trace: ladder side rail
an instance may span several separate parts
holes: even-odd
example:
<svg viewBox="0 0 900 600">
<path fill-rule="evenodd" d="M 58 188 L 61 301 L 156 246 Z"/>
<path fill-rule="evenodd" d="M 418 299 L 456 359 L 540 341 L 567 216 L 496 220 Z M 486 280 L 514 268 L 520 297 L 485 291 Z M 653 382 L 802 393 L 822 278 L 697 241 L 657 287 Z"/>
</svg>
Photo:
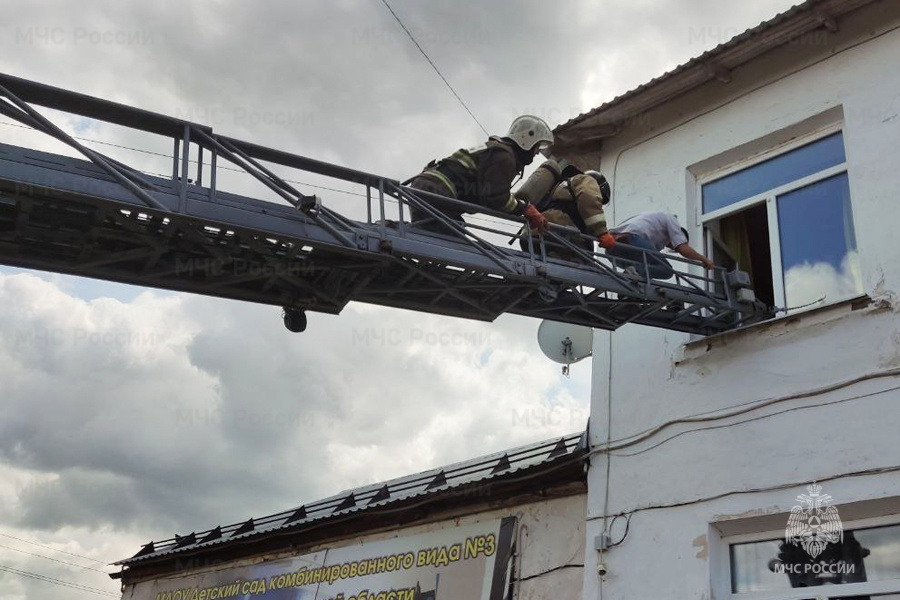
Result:
<svg viewBox="0 0 900 600">
<path fill-rule="evenodd" d="M 430 205 L 448 206 L 469 213 L 476 213 L 496 217 L 520 228 L 524 225 L 526 230 L 530 232 L 524 217 L 484 207 L 468 202 L 396 184 L 394 180 L 385 179 L 385 182 L 395 185 L 396 189 L 411 193 L 420 199 L 427 200 Z M 576 237 L 588 241 L 594 241 L 594 237 L 584 234 L 573 227 L 550 223 L 549 230 L 572 238 Z M 571 249 L 588 264 L 598 264 L 591 256 L 567 242 L 562 242 L 565 246 Z M 467 222 L 460 223 L 454 220 L 450 221 L 468 229 L 484 229 L 483 227 Z M 546 261 L 546 249 L 542 247 L 541 258 L 541 262 Z M 506 254 L 503 248 L 490 244 L 491 248 Z M 538 256 L 531 245 L 528 253 L 532 256 Z M 497 230 L 496 232 L 508 236 L 509 232 Z M 593 257 L 606 257 L 594 252 Z M 601 264 L 602 268 L 609 270 L 605 265 Z M 545 241 L 541 236 L 542 246 Z M 555 238 L 556 242 L 561 238 Z"/>
<path fill-rule="evenodd" d="M 172 174 L 171 179 L 174 183 L 178 178 L 178 171 L 180 159 L 180 144 L 181 140 L 177 136 L 173 136 L 174 145 L 173 150 L 173 155 Z"/>
<path fill-rule="evenodd" d="M 379 193 L 380 228 L 383 237 L 387 237 L 387 226 L 386 211 L 384 181 L 380 180 L 377 182 Z"/>
<path fill-rule="evenodd" d="M 111 163 L 102 155 L 84 146 L 34 110 L 0 84 L 0 92 L 20 110 L 17 111 L 5 101 L 0 103 L 0 112 L 9 117 L 34 127 L 39 131 L 47 134 L 72 147 L 105 171 L 119 183 L 149 206 L 156 209 L 168 212 L 168 208 L 133 182 L 127 172 L 123 173 L 118 167 Z"/>
<path fill-rule="evenodd" d="M 0 87 L 6 83 L 21 94 L 24 100 L 63 112 L 146 132 L 173 138 L 173 181 L 178 179 L 179 166 L 183 176 L 186 150 L 183 143 L 186 127 L 191 131 L 212 134 L 212 128 L 201 124 L 82 94 L 0 73 Z M 321 174 L 354 183 L 372 184 L 383 178 L 372 174 L 268 148 L 234 138 L 216 135 L 219 139 L 229 141 L 252 157 Z M 111 160 L 99 153 L 84 148 L 50 123 L 56 131 L 52 134 L 73 147 L 109 172 L 108 166 L 102 162 Z M 206 139 L 196 142 L 201 149 L 205 147 L 212 152 L 216 152 L 215 145 Z M 146 202 L 148 198 L 123 183 Z M 167 210 L 164 206 L 153 206 L 158 209 Z M 246 171 L 246 166 L 235 163 Z M 110 172 L 118 181 L 118 176 Z"/>
<path fill-rule="evenodd" d="M 93 151 L 99 156 L 120 170 L 123 175 L 147 189 L 158 192 L 163 190 L 159 186 L 146 179 L 144 174 L 133 168 L 101 153 Z M 56 137 L 44 129 L 42 125 L 26 114 L 22 113 L 13 107 L 4 102 L 0 102 L 0 114 L 3 114 L 39 132 Z"/>
<path fill-rule="evenodd" d="M 196 127 L 211 131 L 209 127 L 181 119 L 104 99 L 21 78 L 0 72 L 0 84 L 14 93 L 25 102 L 84 117 L 170 138 L 179 138 L 183 133 L 183 127 L 186 122 Z"/>
<path fill-rule="evenodd" d="M 202 146 L 198 146 L 198 157 L 196 169 L 197 176 L 196 177 L 196 183 L 199 187 L 203 187 L 203 167 L 204 163 L 203 150 L 204 150 Z"/>
<path fill-rule="evenodd" d="M 567 236 L 576 237 L 588 241 L 594 241 L 593 237 L 585 234 L 573 228 L 556 224 L 550 224 L 550 237 L 559 244 L 567 248 L 589 266 L 597 266 L 609 272 L 628 285 L 627 281 L 617 274 L 614 269 L 606 266 L 602 260 L 613 262 L 618 259 L 627 263 L 635 262 L 628 259 L 608 256 L 604 254 L 594 253 L 590 254 L 557 234 L 562 233 Z M 433 204 L 440 204 L 464 210 L 489 215 L 521 225 L 523 219 L 518 216 L 489 209 L 463 201 L 416 189 L 416 195 L 429 199 Z M 715 296 L 702 286 L 698 286 L 692 279 L 709 283 L 713 280 L 706 277 L 673 269 L 678 281 L 682 281 L 697 292 L 716 302 L 724 300 Z M 664 260 L 672 260 L 689 265 L 703 266 L 699 262 L 679 256 L 622 244 L 624 246 L 639 252 L 643 255 L 645 264 L 648 255 L 655 255 Z M 681 289 L 681 285 L 655 281 L 653 285 L 674 289 Z M 486 229 L 467 222 L 464 226 L 469 229 Z M 536 254 L 531 244 L 528 252 L 533 258 Z M 649 283 L 648 277 L 644 280 Z"/>
<path fill-rule="evenodd" d="M 182 148 L 181 164 L 180 187 L 179 203 L 178 212 L 183 213 L 186 206 L 186 202 L 188 186 L 190 161 L 189 163 L 191 135 L 191 128 L 189 124 L 184 124 L 183 136 L 181 144 Z"/>
<path fill-rule="evenodd" d="M 292 186 L 284 182 L 280 184 L 273 180 L 267 169 L 261 171 L 256 168 L 256 161 L 249 162 L 240 154 L 234 152 L 227 146 L 222 143 L 214 136 L 200 130 L 196 131 L 203 141 L 212 144 L 222 157 L 239 166 L 295 207 L 300 208 L 302 199 L 307 197 L 301 193 L 299 198 L 295 198 L 284 186 L 292 190 Z M 303 210 L 303 214 L 313 219 L 332 234 L 343 246 L 355 246 L 355 242 L 316 215 Z"/>
<path fill-rule="evenodd" d="M 681 271 L 674 268 L 675 284 L 665 281 L 656 281 L 649 277 L 649 256 L 656 256 L 660 260 L 673 261 L 691 266 L 691 265 L 704 267 L 700 262 L 673 254 L 655 251 L 617 242 L 617 244 L 641 254 L 641 261 L 620 257 L 615 257 L 614 261 L 618 261 L 638 267 L 643 271 L 643 283 L 664 289 L 681 292 L 688 288 L 716 303 L 725 302 L 729 309 L 737 309 L 726 288 L 726 297 L 723 298 L 712 293 L 709 286 L 697 285 L 696 280 L 709 284 L 713 284 L 715 280 L 709 277 L 692 273 L 688 271 Z M 724 275 L 727 270 L 722 267 L 715 267 L 713 272 L 720 272 Z"/>
<path fill-rule="evenodd" d="M 494 227 L 484 224 L 466 222 L 464 225 L 467 230 L 473 230 L 488 233 L 494 234 L 500 236 L 507 235 L 508 231 Z"/>
<path fill-rule="evenodd" d="M 552 229 L 546 234 L 552 239 L 566 247 L 569 251 L 574 253 L 585 261 L 585 264 L 591 268 L 599 271 L 613 278 L 630 290 L 635 294 L 640 294 L 640 291 L 626 278 L 620 275 L 603 263 L 594 258 L 601 256 L 595 253 L 588 254 L 587 251 L 577 247 L 568 240 L 554 232 Z"/>
<path fill-rule="evenodd" d="M 210 150 L 211 155 L 210 164 L 210 185 L 208 195 L 210 201 L 215 201 L 216 195 L 217 174 L 216 176 L 217 166 L 218 152 L 215 148 Z"/>
<path fill-rule="evenodd" d="M 289 193 L 295 195 L 295 201 L 291 203 L 313 219 L 317 219 L 319 213 L 327 216 L 347 230 L 352 232 L 355 227 L 353 223 L 338 213 L 324 206 L 319 206 L 316 195 L 305 195 L 285 180 L 232 144 L 226 141 L 221 143 L 227 148 L 239 156 L 264 175 L 273 183 Z"/>
<path fill-rule="evenodd" d="M 503 270 L 511 273 L 515 271 L 503 263 L 503 259 L 508 257 L 502 250 L 466 230 L 466 228 L 420 199 L 409 190 L 404 188 L 398 184 L 392 184 L 393 191 L 403 197 L 411 204 L 432 216 L 465 241 L 494 262 Z"/>
<path fill-rule="evenodd" d="M 200 131 L 211 134 L 212 128 L 202 124 L 75 92 L 5 74 L 0 72 L 0 86 L 6 86 L 24 101 L 67 113 L 121 126 L 135 130 L 173 138 L 173 179 L 177 179 L 181 159 L 178 147 L 187 124 L 194 132 Z M 376 185 L 381 177 L 361 171 L 335 165 L 224 136 L 216 136 L 222 140 L 227 140 L 253 158 L 328 176 L 354 183 Z M 208 143 L 199 142 L 198 146 L 212 149 Z"/>
</svg>

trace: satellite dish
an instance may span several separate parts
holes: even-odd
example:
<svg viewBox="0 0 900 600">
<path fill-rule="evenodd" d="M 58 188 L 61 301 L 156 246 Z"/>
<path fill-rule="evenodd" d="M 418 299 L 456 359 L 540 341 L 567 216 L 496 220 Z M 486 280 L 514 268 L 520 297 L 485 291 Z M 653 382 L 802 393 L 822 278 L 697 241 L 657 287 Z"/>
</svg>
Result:
<svg viewBox="0 0 900 600">
<path fill-rule="evenodd" d="M 568 366 L 590 356 L 592 352 L 593 329 L 583 326 L 545 320 L 540 325 L 538 331 L 538 343 L 543 353 L 551 360 L 564 365 L 562 373 L 568 375 Z"/>
</svg>

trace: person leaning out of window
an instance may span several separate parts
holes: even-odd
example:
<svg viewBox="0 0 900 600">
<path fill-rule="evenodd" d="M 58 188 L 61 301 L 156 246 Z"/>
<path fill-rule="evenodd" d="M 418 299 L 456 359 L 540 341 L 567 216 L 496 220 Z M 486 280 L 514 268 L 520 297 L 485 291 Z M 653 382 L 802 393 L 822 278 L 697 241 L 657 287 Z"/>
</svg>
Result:
<svg viewBox="0 0 900 600">
<path fill-rule="evenodd" d="M 690 246 L 688 232 L 678 222 L 674 215 L 662 212 L 644 212 L 627 219 L 618 226 L 610 228 L 609 234 L 600 238 L 600 243 L 608 255 L 634 262 L 625 269 L 626 273 L 643 277 L 644 273 L 644 250 L 662 251 L 665 247 L 673 250 L 686 258 L 700 262 L 708 269 L 714 268 L 714 262 Z M 647 262 L 650 278 L 657 279 L 668 279 L 674 275 L 674 271 L 670 263 L 661 257 L 647 254 Z"/>
</svg>

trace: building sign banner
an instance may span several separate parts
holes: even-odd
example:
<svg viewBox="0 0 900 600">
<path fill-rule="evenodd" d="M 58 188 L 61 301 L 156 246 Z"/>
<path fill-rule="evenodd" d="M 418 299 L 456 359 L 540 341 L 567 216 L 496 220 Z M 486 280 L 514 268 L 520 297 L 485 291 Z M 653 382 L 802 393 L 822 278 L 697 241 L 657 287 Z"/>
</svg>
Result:
<svg viewBox="0 0 900 600">
<path fill-rule="evenodd" d="M 444 529 L 415 535 L 329 549 L 305 555 L 241 566 L 225 567 L 192 575 L 157 579 L 128 586 L 123 595 L 123 600 L 213 600 L 233 598 L 245 600 L 502 600 L 507 586 L 508 569 L 515 519 L 506 519 Z"/>
</svg>

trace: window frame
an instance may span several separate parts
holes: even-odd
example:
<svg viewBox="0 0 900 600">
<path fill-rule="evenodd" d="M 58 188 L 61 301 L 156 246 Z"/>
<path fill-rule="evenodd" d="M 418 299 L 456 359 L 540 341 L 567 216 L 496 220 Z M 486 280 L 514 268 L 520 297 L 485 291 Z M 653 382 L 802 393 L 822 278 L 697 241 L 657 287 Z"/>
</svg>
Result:
<svg viewBox="0 0 900 600">
<path fill-rule="evenodd" d="M 847 151 L 844 122 L 838 122 L 806 134 L 745 160 L 736 162 L 697 177 L 697 203 L 698 219 L 703 235 L 703 246 L 707 256 L 713 256 L 713 234 L 709 229 L 708 224 L 756 205 L 766 204 L 774 298 L 775 306 L 787 306 L 778 219 L 777 197 L 850 171 Z M 707 213 L 703 212 L 703 187 L 711 183 L 779 156 L 786 154 L 837 133 L 841 133 L 844 146 L 844 162 L 815 173 Z M 825 306 L 841 302 L 848 298 L 838 298 L 825 301 Z M 813 305 L 806 310 L 818 308 L 824 305 Z M 853 215 L 852 194 L 851 195 L 851 215 Z M 795 314 L 803 311 L 795 310 L 790 313 Z"/>
<path fill-rule="evenodd" d="M 852 583 L 780 590 L 753 592 L 733 592 L 731 584 L 732 579 L 731 546 L 736 544 L 784 539 L 784 529 L 779 529 L 727 536 L 721 538 L 721 543 L 717 544 L 720 555 L 718 564 L 724 565 L 724 573 L 712 574 L 724 586 L 727 580 L 727 588 L 722 589 L 725 600 L 805 600 L 813 598 L 817 600 L 830 600 L 850 596 L 873 596 L 873 600 L 878 600 L 878 595 L 891 594 L 900 594 L 900 578 L 873 582 Z M 844 531 L 876 527 L 900 525 L 900 515 L 897 514 L 843 521 Z"/>
</svg>

